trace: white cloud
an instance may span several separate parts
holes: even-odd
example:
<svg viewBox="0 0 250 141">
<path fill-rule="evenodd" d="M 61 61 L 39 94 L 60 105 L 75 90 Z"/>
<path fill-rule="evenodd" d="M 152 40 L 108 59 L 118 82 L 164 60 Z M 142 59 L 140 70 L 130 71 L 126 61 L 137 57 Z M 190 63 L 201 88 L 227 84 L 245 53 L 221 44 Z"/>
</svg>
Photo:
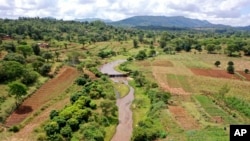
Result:
<svg viewBox="0 0 250 141">
<path fill-rule="evenodd" d="M 249 17 L 250 1 L 248 0 L 184 0 L 117 0 L 0 0 L 0 18 L 15 18 L 27 16 L 32 17 L 36 16 L 43 17 L 54 17 L 60 19 L 67 19 L 94 18 L 99 18 L 115 20 L 120 20 L 129 17 L 139 15 L 150 15 L 173 16 L 185 16 L 190 18 L 194 18 L 203 20 L 207 20 L 213 23 L 224 24 L 237 25 L 235 26 L 244 25 L 250 25 Z"/>
</svg>

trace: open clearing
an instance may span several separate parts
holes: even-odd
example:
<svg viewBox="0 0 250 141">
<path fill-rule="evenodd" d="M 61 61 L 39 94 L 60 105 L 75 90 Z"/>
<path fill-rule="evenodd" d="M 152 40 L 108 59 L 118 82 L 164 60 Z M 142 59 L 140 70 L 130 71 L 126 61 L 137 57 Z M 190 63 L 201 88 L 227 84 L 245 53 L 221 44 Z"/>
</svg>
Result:
<svg viewBox="0 0 250 141">
<path fill-rule="evenodd" d="M 188 130 L 197 129 L 199 128 L 198 122 L 186 112 L 186 110 L 180 106 L 168 106 L 169 110 L 172 114 L 173 116 L 179 124 L 184 130 Z"/>
<path fill-rule="evenodd" d="M 234 79 L 239 79 L 239 78 L 232 74 L 227 73 L 225 70 L 216 70 L 206 69 L 192 68 L 191 71 L 196 75 L 206 76 L 211 77 L 219 78 Z"/>
<path fill-rule="evenodd" d="M 76 69 L 71 67 L 63 67 L 59 72 L 59 74 L 54 78 L 50 80 L 39 88 L 37 91 L 28 98 L 20 105 L 18 109 L 17 109 L 8 117 L 6 121 L 5 126 L 9 127 L 18 124 L 24 120 L 25 118 L 38 109 L 44 104 L 56 97 L 66 90 L 69 86 L 70 87 L 73 82 L 78 75 L 78 73 Z"/>
</svg>

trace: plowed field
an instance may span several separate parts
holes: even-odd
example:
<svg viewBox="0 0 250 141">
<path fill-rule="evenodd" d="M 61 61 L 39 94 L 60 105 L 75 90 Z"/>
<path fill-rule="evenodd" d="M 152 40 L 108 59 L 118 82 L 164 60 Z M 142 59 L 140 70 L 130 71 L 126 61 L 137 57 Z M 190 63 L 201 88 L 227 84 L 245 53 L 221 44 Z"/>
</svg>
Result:
<svg viewBox="0 0 250 141">
<path fill-rule="evenodd" d="M 78 73 L 76 69 L 71 67 L 63 67 L 59 72 L 59 74 L 54 78 L 50 80 L 43 85 L 33 94 L 28 98 L 20 105 L 18 109 L 17 109 L 8 117 L 6 121 L 5 126 L 9 127 L 18 124 L 24 120 L 27 117 L 40 108 L 46 103 L 52 99 L 58 96 L 63 92 L 69 87 L 71 86 L 75 79 L 78 75 Z"/>
</svg>

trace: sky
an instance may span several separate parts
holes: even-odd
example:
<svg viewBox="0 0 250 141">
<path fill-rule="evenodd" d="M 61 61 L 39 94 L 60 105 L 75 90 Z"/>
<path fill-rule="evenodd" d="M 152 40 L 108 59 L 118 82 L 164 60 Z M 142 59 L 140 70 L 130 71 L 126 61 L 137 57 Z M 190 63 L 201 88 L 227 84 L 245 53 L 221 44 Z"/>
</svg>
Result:
<svg viewBox="0 0 250 141">
<path fill-rule="evenodd" d="M 188 18 L 198 19 L 202 20 L 206 20 L 212 23 L 217 24 L 222 24 L 236 26 L 245 26 L 250 25 L 250 0 L 0 0 L 0 18 L 16 19 L 19 17 L 53 17 L 57 19 L 69 20 L 91 18 L 95 18 L 108 19 L 114 21 L 122 20 L 129 17 L 141 15 L 166 16 L 184 16 Z"/>
</svg>

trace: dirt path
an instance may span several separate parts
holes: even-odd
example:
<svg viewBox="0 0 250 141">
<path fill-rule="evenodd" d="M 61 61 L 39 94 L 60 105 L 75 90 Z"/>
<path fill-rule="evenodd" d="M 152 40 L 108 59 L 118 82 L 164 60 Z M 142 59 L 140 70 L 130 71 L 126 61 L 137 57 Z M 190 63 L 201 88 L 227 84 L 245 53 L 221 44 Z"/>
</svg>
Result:
<svg viewBox="0 0 250 141">
<path fill-rule="evenodd" d="M 42 105 L 61 94 L 63 92 L 69 87 L 70 87 L 73 82 L 78 75 L 78 73 L 76 69 L 71 67 L 63 67 L 59 72 L 59 74 L 54 78 L 50 80 L 43 85 L 32 95 L 28 98 L 20 105 L 18 109 L 13 112 L 7 119 L 5 123 L 5 126 L 9 127 L 18 124 L 24 120 L 27 117 L 33 113 L 38 109 L 42 107 Z"/>
</svg>

